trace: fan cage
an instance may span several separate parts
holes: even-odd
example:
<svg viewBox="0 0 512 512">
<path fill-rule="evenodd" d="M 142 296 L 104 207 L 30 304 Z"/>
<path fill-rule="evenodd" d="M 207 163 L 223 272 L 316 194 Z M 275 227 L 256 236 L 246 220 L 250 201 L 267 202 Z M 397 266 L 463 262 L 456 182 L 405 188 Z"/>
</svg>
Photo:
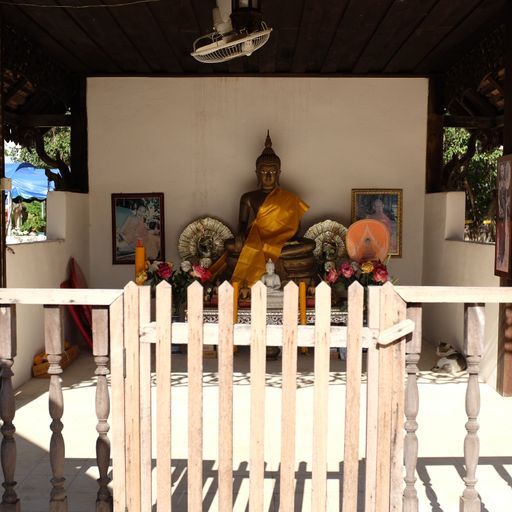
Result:
<svg viewBox="0 0 512 512">
<path fill-rule="evenodd" d="M 198 61 L 204 63 L 221 63 L 244 55 L 248 56 L 263 46 L 268 40 L 272 29 L 265 26 L 265 29 L 231 41 L 227 42 L 225 38 L 217 39 L 220 35 L 216 32 L 207 35 L 197 39 L 194 43 L 194 51 L 190 54 Z M 212 43 L 197 49 L 196 48 L 198 42 L 204 39 L 212 39 Z"/>
</svg>

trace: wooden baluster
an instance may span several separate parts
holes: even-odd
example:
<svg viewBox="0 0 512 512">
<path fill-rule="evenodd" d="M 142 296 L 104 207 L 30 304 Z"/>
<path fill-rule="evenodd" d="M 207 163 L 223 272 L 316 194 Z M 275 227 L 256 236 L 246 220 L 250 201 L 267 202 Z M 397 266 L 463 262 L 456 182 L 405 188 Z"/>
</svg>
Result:
<svg viewBox="0 0 512 512">
<path fill-rule="evenodd" d="M 331 290 L 327 283 L 323 282 L 317 286 L 315 296 L 315 348 L 314 363 L 313 444 L 312 477 L 311 510 L 318 512 L 323 512 L 327 510 L 327 447 L 328 425 L 328 400 L 329 378 L 330 342 L 331 296 Z"/>
<path fill-rule="evenodd" d="M 393 372 L 392 395 L 392 405 L 393 409 L 391 417 L 391 463 L 390 512 L 403 512 L 404 468 L 404 439 L 405 401 L 405 387 L 404 383 L 406 371 L 406 355 L 405 351 L 406 341 L 406 336 L 396 339 L 393 345 Z M 395 323 L 406 320 L 407 304 L 395 292 L 395 302 L 396 318 Z"/>
<path fill-rule="evenodd" d="M 391 462 L 391 428 L 393 369 L 393 347 L 379 345 L 379 366 L 378 399 L 377 409 L 378 413 L 377 428 L 377 456 L 375 500 L 376 504 L 376 512 L 381 512 L 390 510 Z M 379 327 L 381 331 L 394 324 L 394 290 L 389 290 L 389 286 L 385 285 L 380 288 L 380 312 Z"/>
<path fill-rule="evenodd" d="M 403 512 L 418 512 L 418 498 L 415 486 L 416 478 L 416 467 L 418 455 L 418 439 L 416 433 L 418 426 L 416 419 L 419 409 L 419 397 L 417 379 L 418 367 L 417 365 L 420 359 L 422 335 L 422 310 L 421 305 L 414 304 L 409 306 L 407 310 L 407 317 L 415 322 L 415 329 L 413 333 L 408 336 L 406 346 L 406 367 L 407 379 L 405 399 L 405 414 L 406 418 L 405 427 L 406 433 L 404 443 L 404 460 L 406 473 L 404 479 L 406 485 L 403 496 Z"/>
<path fill-rule="evenodd" d="M 365 488 L 365 512 L 376 512 L 376 494 L 378 447 L 377 441 L 378 417 L 379 375 L 379 350 L 375 342 L 372 342 L 368 348 L 367 357 L 367 389 L 366 412 L 366 464 L 365 479 L 366 483 Z M 368 310 L 367 314 L 368 322 L 368 326 L 372 329 L 379 329 L 380 321 L 380 287 L 368 287 Z"/>
<path fill-rule="evenodd" d="M 156 415 L 157 487 L 157 506 L 159 511 L 171 512 L 171 494 L 172 490 L 171 473 L 171 433 L 172 429 L 171 420 L 171 342 L 172 336 L 170 319 L 172 315 L 172 290 L 167 282 L 163 281 L 156 287 L 156 311 L 157 333 L 156 348 L 156 373 L 157 377 L 156 388 Z"/>
<path fill-rule="evenodd" d="M 109 325 L 108 308 L 94 307 L 92 311 L 93 353 L 96 369 L 97 380 L 95 402 L 96 414 L 98 422 L 96 428 L 98 435 L 96 446 L 96 455 L 99 474 L 98 482 L 99 488 L 97 493 L 96 512 L 110 512 L 112 508 L 112 497 L 108 485 L 110 481 L 108 470 L 110 458 L 110 440 L 107 434 L 110 428 L 107 420 L 110 412 L 110 403 L 107 379 L 109 373 L 108 366 L 109 359 L 108 354 L 108 346 L 109 340 L 108 331 Z"/>
<path fill-rule="evenodd" d="M 234 289 L 226 280 L 218 289 L 219 303 L 218 311 L 219 315 L 218 364 L 219 382 L 219 443 L 218 454 L 219 460 L 218 465 L 219 485 L 219 510 L 233 510 L 233 365 L 234 329 L 233 325 Z"/>
<path fill-rule="evenodd" d="M 297 347 L 298 329 L 297 325 L 298 307 L 298 290 L 295 282 L 291 281 L 286 285 L 284 292 L 283 323 L 282 345 L 283 349 L 282 356 L 282 393 L 281 416 L 281 460 L 279 508 L 280 512 L 290 512 L 294 510 L 295 466 L 296 424 L 297 419 L 296 410 L 297 380 Z"/>
<path fill-rule="evenodd" d="M 115 300 L 109 307 L 109 319 L 110 341 L 112 412 L 111 420 L 112 424 L 112 450 L 113 482 L 113 505 L 115 510 L 125 511 L 127 500 L 127 483 L 126 439 L 127 435 L 125 427 L 125 392 L 124 323 L 124 294 Z"/>
<path fill-rule="evenodd" d="M 126 491 L 126 507 L 130 512 L 134 511 L 141 512 L 141 471 L 140 416 L 141 407 L 140 398 L 140 342 L 139 337 L 140 333 L 139 310 L 139 288 L 135 283 L 131 282 L 125 286 L 123 306 L 125 357 L 124 386 L 125 410 L 124 408 L 125 429 Z"/>
<path fill-rule="evenodd" d="M 188 511 L 202 511 L 203 483 L 203 471 L 202 467 L 203 459 L 203 287 L 196 281 L 187 288 L 188 320 L 188 342 L 187 361 L 189 380 L 188 409 Z"/>
<path fill-rule="evenodd" d="M 361 389 L 362 355 L 361 357 L 363 318 L 364 288 L 358 282 L 354 282 L 348 289 L 348 308 L 346 374 L 347 372 L 345 419 L 344 461 L 343 480 L 343 504 L 342 511 L 347 512 L 357 512 L 358 484 L 360 415 Z"/>
<path fill-rule="evenodd" d="M 0 401 L 0 416 L 3 423 L 1 428 L 2 440 L 0 454 L 4 480 L 3 484 L 4 490 L 0 507 L 1 512 L 18 512 L 21 507 L 15 489 L 17 483 L 14 479 L 16 460 L 16 444 L 14 436 L 15 430 L 13 423 L 15 412 L 15 402 L 12 384 L 12 367 L 16 353 L 16 314 L 15 305 L 9 306 L 0 306 L 0 358 L 1 378 Z"/>
<path fill-rule="evenodd" d="M 250 357 L 250 384 L 251 388 L 250 419 L 250 457 L 249 466 L 250 470 L 249 477 L 249 511 L 254 512 L 263 512 L 264 506 L 264 440 L 265 410 L 266 332 L 267 288 L 260 280 L 251 287 L 251 334 Z"/>
<path fill-rule="evenodd" d="M 49 395 L 49 412 L 52 419 L 50 426 L 52 433 L 49 452 L 52 472 L 52 489 L 50 495 L 50 512 L 67 512 L 67 498 L 64 486 L 65 481 L 64 474 L 65 446 L 62 434 L 63 424 L 61 420 L 64 408 L 62 388 L 60 375 L 63 371 L 60 363 L 64 347 L 62 324 L 62 309 L 58 306 L 44 306 L 45 349 L 48 355 L 49 367 L 48 372 L 50 376 Z"/>
<path fill-rule="evenodd" d="M 151 344 L 139 342 L 140 372 L 140 425 L 141 467 L 141 512 L 147 512 L 151 511 L 152 498 L 152 433 L 151 410 Z M 139 289 L 139 329 L 143 329 L 151 320 L 151 287 L 142 285 Z"/>
<path fill-rule="evenodd" d="M 468 418 L 466 425 L 467 434 L 464 441 L 464 454 L 466 470 L 466 474 L 464 478 L 465 488 L 460 499 L 460 512 L 481 512 L 481 502 L 475 487 L 477 482 L 476 471 L 479 455 L 479 439 L 477 433 L 479 425 L 477 420 L 480 408 L 480 393 L 478 380 L 479 366 L 483 350 L 484 326 L 484 304 L 464 304 L 464 335 L 465 351 L 468 367 L 468 384 L 466 394 L 466 411 Z"/>
</svg>

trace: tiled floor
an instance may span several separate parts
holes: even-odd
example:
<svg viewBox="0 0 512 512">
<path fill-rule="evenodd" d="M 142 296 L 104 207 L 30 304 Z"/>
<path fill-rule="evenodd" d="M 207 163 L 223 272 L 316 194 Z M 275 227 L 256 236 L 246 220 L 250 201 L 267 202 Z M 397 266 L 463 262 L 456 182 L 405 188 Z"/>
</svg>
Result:
<svg viewBox="0 0 512 512">
<path fill-rule="evenodd" d="M 418 491 L 421 511 L 454 512 L 458 510 L 458 500 L 464 486 L 461 476 L 463 469 L 463 447 L 466 417 L 464 408 L 466 376 L 450 377 L 436 376 L 427 370 L 433 366 L 434 356 L 428 352 L 421 361 L 419 430 Z M 95 461 L 96 421 L 94 398 L 95 389 L 94 364 L 91 357 L 84 355 L 66 370 L 63 376 L 65 410 L 63 418 L 66 449 L 65 475 L 70 512 L 90 512 L 94 510 L 98 476 Z M 48 455 L 50 436 L 48 406 L 48 379 L 34 379 L 16 391 L 17 408 L 16 417 L 18 459 L 16 471 L 17 489 L 24 512 L 42 512 L 48 510 L 51 472 Z M 484 512 L 509 512 L 512 499 L 512 399 L 503 399 L 487 385 L 481 384 L 480 438 L 481 446 L 477 488 L 482 497 Z M 235 411 L 234 440 L 234 474 L 235 510 L 246 510 L 248 501 L 249 419 L 249 395 L 248 354 L 242 349 L 235 359 L 234 394 Z M 310 510 L 311 477 L 312 401 L 313 391 L 312 380 L 313 356 L 299 356 L 298 397 L 296 510 Z M 186 511 L 186 460 L 187 456 L 186 419 L 187 384 L 185 355 L 175 355 L 173 361 L 173 482 L 173 511 Z M 328 511 L 340 510 L 341 472 L 345 381 L 344 364 L 341 360 L 331 360 L 328 475 Z M 280 361 L 271 361 L 267 366 L 265 461 L 265 511 L 278 510 L 279 494 L 278 481 L 280 388 L 281 382 Z M 217 510 L 217 443 L 217 387 L 216 360 L 205 360 L 204 375 L 204 421 L 205 429 L 204 452 L 204 510 Z M 361 442 L 361 460 L 365 456 Z"/>
</svg>

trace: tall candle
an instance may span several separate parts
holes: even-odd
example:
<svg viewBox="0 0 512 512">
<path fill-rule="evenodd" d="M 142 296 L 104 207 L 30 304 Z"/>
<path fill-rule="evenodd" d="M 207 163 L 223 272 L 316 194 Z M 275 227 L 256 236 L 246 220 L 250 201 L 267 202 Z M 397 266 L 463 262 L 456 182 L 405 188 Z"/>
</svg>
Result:
<svg viewBox="0 0 512 512">
<path fill-rule="evenodd" d="M 299 302 L 300 320 L 300 324 L 305 326 L 307 322 L 306 317 L 306 282 L 302 281 L 299 284 Z"/>
<path fill-rule="evenodd" d="M 140 238 L 139 238 L 136 245 L 135 250 L 135 278 L 139 274 L 144 271 L 145 267 L 145 249 Z"/>
<path fill-rule="evenodd" d="M 233 291 L 233 322 L 237 324 L 238 318 L 238 304 L 239 286 L 239 282 L 234 282 L 232 283 Z"/>
</svg>

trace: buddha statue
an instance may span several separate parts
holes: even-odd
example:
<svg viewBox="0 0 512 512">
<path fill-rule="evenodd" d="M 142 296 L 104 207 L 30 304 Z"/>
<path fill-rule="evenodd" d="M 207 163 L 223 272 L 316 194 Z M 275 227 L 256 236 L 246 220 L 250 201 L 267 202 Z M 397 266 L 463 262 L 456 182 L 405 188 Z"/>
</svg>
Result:
<svg viewBox="0 0 512 512">
<path fill-rule="evenodd" d="M 313 250 L 316 244 L 313 240 L 297 237 L 301 218 L 309 207 L 294 194 L 279 187 L 279 179 L 281 171 L 281 161 L 272 148 L 272 142 L 268 132 L 264 150 L 256 161 L 256 172 L 259 188 L 243 194 L 240 200 L 239 217 L 239 225 L 236 237 L 226 240 L 228 270 L 232 271 L 231 281 L 242 282 L 246 280 L 250 286 L 260 279 L 265 271 L 266 262 L 270 259 L 276 262 L 276 270 L 282 281 L 298 280 L 313 276 L 315 261 Z"/>
<path fill-rule="evenodd" d="M 280 290 L 281 285 L 281 281 L 279 277 L 275 272 L 275 266 L 272 260 L 271 261 L 270 257 L 266 264 L 266 272 L 262 275 L 261 280 L 267 289 L 276 291 Z"/>
<path fill-rule="evenodd" d="M 272 260 L 269 258 L 266 264 L 266 271 L 260 279 L 267 288 L 267 308 L 273 309 L 276 308 L 282 308 L 283 304 L 283 298 L 284 294 L 281 290 L 281 281 L 279 276 L 275 272 L 275 266 Z"/>
</svg>

